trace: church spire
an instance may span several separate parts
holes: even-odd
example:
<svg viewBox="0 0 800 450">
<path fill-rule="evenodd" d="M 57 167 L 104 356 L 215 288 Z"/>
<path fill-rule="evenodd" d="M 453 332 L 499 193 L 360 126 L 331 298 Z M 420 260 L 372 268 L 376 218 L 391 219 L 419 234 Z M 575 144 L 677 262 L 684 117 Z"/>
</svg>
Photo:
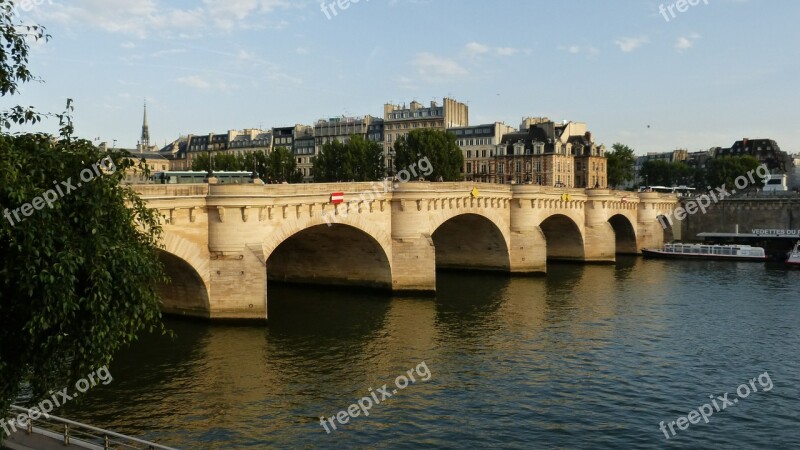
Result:
<svg viewBox="0 0 800 450">
<path fill-rule="evenodd" d="M 146 100 L 145 98 L 144 105 L 144 112 L 142 130 L 140 144 L 144 150 L 148 149 L 150 146 L 150 139 L 149 128 L 147 120 L 147 115 Z"/>
</svg>

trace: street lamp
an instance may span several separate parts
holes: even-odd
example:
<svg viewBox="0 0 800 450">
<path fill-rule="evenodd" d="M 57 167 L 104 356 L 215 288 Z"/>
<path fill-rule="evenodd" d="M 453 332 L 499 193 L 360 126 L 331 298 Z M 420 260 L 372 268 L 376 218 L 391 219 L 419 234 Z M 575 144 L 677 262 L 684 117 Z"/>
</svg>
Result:
<svg viewBox="0 0 800 450">
<path fill-rule="evenodd" d="M 207 144 L 208 165 L 207 176 L 207 180 L 213 177 L 213 156 L 211 150 L 211 146 Z"/>
</svg>

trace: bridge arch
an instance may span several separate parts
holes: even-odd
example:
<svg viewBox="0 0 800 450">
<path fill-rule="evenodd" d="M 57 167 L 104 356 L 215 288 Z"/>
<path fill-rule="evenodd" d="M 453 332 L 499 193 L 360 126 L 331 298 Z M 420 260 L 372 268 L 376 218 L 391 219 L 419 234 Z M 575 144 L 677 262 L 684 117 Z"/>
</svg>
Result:
<svg viewBox="0 0 800 450">
<path fill-rule="evenodd" d="M 358 286 L 391 290 L 392 282 L 391 254 L 388 233 L 368 227 L 357 218 L 349 217 L 330 224 L 321 219 L 309 221 L 301 226 L 297 224 L 289 224 L 271 234 L 268 242 L 263 249 L 266 263 L 267 279 L 280 282 L 327 285 Z"/>
<path fill-rule="evenodd" d="M 585 256 L 584 237 L 580 228 L 573 219 L 565 215 L 560 214 L 556 214 L 548 217 L 539 225 L 546 238 L 547 260 L 556 260 L 585 261 Z"/>
<path fill-rule="evenodd" d="M 626 215 L 621 214 L 617 214 L 608 219 L 608 221 L 614 230 L 616 251 L 617 254 L 638 254 L 639 252 L 637 241 L 636 229 L 631 221 Z"/>
<path fill-rule="evenodd" d="M 510 271 L 510 259 L 507 238 L 495 222 L 483 215 L 472 213 L 464 213 L 452 217 L 440 223 L 434 230 L 431 235 L 434 244 L 437 269 L 465 269 Z"/>
<path fill-rule="evenodd" d="M 159 258 L 163 265 L 166 274 L 170 279 L 169 283 L 158 285 L 158 291 L 162 299 L 162 311 L 167 314 L 186 315 L 201 317 L 210 317 L 209 270 L 209 257 L 207 251 L 185 239 L 173 233 L 165 233 L 163 239 L 164 246 L 159 252 Z"/>
</svg>

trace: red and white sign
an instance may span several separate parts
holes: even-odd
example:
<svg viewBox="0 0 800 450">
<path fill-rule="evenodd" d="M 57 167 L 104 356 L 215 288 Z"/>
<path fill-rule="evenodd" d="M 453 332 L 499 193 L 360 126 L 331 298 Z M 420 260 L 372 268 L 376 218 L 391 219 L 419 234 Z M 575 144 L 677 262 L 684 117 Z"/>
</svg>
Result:
<svg viewBox="0 0 800 450">
<path fill-rule="evenodd" d="M 330 198 L 330 202 L 333 204 L 339 204 L 344 202 L 344 193 L 342 192 L 336 192 L 331 194 Z"/>
</svg>

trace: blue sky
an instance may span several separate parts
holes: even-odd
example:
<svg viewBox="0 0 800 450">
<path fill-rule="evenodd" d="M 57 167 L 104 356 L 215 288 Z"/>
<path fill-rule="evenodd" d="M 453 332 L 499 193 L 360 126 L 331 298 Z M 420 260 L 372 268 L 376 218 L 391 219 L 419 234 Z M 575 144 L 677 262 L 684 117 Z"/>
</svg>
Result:
<svg viewBox="0 0 800 450">
<path fill-rule="evenodd" d="M 383 103 L 427 102 L 447 96 L 469 103 L 471 124 L 501 121 L 517 127 L 522 116 L 546 116 L 556 120 L 585 121 L 599 143 L 625 142 L 639 153 L 685 148 L 701 151 L 713 146 L 728 146 L 742 137 L 776 139 L 785 151 L 800 152 L 799 104 L 800 2 L 789 0 L 702 0 L 666 21 L 658 9 L 675 1 L 511 0 L 473 1 L 433 0 L 362 0 L 328 18 L 317 1 L 287 0 L 32 0 L 32 6 L 18 13 L 25 20 L 43 23 L 54 38 L 46 45 L 35 45 L 30 67 L 44 82 L 25 85 L 20 96 L 2 99 L 4 104 L 34 105 L 42 111 L 61 111 L 67 97 L 76 101 L 75 121 L 78 135 L 128 147 L 135 145 L 140 131 L 143 99 L 147 97 L 151 136 L 160 145 L 186 133 L 224 132 L 229 129 L 294 125 L 342 115 L 382 115 Z"/>
</svg>

